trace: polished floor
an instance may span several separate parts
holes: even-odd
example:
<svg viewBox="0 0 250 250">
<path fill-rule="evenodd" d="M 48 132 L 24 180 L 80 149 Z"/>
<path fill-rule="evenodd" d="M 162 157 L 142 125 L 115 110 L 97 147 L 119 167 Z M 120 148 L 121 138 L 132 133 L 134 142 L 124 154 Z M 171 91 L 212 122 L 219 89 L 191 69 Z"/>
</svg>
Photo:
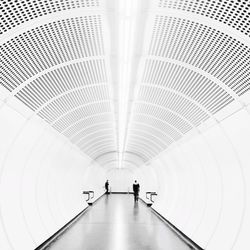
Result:
<svg viewBox="0 0 250 250">
<path fill-rule="evenodd" d="M 132 195 L 124 194 L 111 194 L 103 197 L 89 209 L 87 211 L 77 222 L 46 249 L 53 250 L 164 250 L 190 250 L 190 248 L 182 241 L 172 231 L 140 200 L 138 204 L 134 204 L 133 197 Z"/>
</svg>

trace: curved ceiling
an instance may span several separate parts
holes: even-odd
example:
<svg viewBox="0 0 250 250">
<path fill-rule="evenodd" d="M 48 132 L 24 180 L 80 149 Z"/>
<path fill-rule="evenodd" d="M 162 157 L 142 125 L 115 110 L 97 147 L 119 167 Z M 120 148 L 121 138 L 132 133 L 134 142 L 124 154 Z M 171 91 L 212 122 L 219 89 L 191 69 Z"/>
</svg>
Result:
<svg viewBox="0 0 250 250">
<path fill-rule="evenodd" d="M 33 111 L 33 115 L 37 115 L 101 165 L 105 167 L 118 167 L 118 161 L 123 161 L 122 167 L 132 168 L 139 167 L 170 147 L 193 131 L 198 131 L 205 127 L 218 122 L 235 111 L 245 107 L 244 96 L 249 94 L 250 87 L 249 83 L 250 27 L 250 7 L 248 1 L 223 0 L 219 1 L 167 0 L 148 1 L 144 0 L 137 0 L 137 7 L 132 13 L 123 15 L 120 7 L 126 0 L 109 0 L 31 0 L 21 1 L 10 0 L 2 1 L 0 33 L 0 41 L 1 85 L 6 88 L 5 102 L 17 98 Z M 121 17 L 133 19 L 133 42 L 129 44 L 132 55 L 128 65 L 130 74 L 125 86 L 128 92 L 126 103 L 120 104 L 124 86 L 120 82 L 119 72 L 120 56 L 119 36 L 123 31 L 119 25 Z M 125 120 L 120 120 L 121 112 L 120 105 L 126 105 Z M 125 132 L 121 138 L 121 125 Z"/>
</svg>

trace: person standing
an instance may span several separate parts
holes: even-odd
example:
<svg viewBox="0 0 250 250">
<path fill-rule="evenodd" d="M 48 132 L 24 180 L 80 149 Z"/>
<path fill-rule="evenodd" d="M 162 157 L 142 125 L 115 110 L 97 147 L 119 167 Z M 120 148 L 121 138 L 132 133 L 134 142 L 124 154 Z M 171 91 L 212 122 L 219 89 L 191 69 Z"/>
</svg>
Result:
<svg viewBox="0 0 250 250">
<path fill-rule="evenodd" d="M 140 186 L 138 182 L 137 181 L 136 179 L 133 185 L 134 199 L 135 202 L 138 202 L 139 196 Z"/>
<path fill-rule="evenodd" d="M 106 194 L 109 194 L 109 182 L 108 179 L 105 183 Z"/>
</svg>

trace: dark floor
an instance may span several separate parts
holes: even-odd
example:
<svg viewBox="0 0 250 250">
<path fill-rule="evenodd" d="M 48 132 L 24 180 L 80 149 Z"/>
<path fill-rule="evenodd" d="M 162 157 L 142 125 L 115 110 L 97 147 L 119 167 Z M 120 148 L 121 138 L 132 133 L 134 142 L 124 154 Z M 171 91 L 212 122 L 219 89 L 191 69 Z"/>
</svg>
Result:
<svg viewBox="0 0 250 250">
<path fill-rule="evenodd" d="M 190 248 L 173 233 L 144 203 L 139 201 L 139 204 L 134 204 L 133 196 L 126 194 L 111 194 L 103 197 L 89 209 L 87 211 L 74 225 L 55 241 L 48 249 L 53 250 L 161 250 L 190 250 Z"/>
</svg>

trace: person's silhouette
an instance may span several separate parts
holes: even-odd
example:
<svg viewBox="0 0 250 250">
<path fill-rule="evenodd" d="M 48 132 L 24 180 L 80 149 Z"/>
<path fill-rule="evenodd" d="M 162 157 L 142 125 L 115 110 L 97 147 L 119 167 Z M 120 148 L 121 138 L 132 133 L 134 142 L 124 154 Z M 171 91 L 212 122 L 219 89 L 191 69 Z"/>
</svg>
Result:
<svg viewBox="0 0 250 250">
<path fill-rule="evenodd" d="M 108 179 L 105 183 L 106 194 L 109 194 L 109 182 Z"/>
<path fill-rule="evenodd" d="M 139 196 L 140 186 L 138 182 L 137 181 L 136 179 L 133 185 L 134 199 L 135 202 L 138 202 Z"/>
</svg>

